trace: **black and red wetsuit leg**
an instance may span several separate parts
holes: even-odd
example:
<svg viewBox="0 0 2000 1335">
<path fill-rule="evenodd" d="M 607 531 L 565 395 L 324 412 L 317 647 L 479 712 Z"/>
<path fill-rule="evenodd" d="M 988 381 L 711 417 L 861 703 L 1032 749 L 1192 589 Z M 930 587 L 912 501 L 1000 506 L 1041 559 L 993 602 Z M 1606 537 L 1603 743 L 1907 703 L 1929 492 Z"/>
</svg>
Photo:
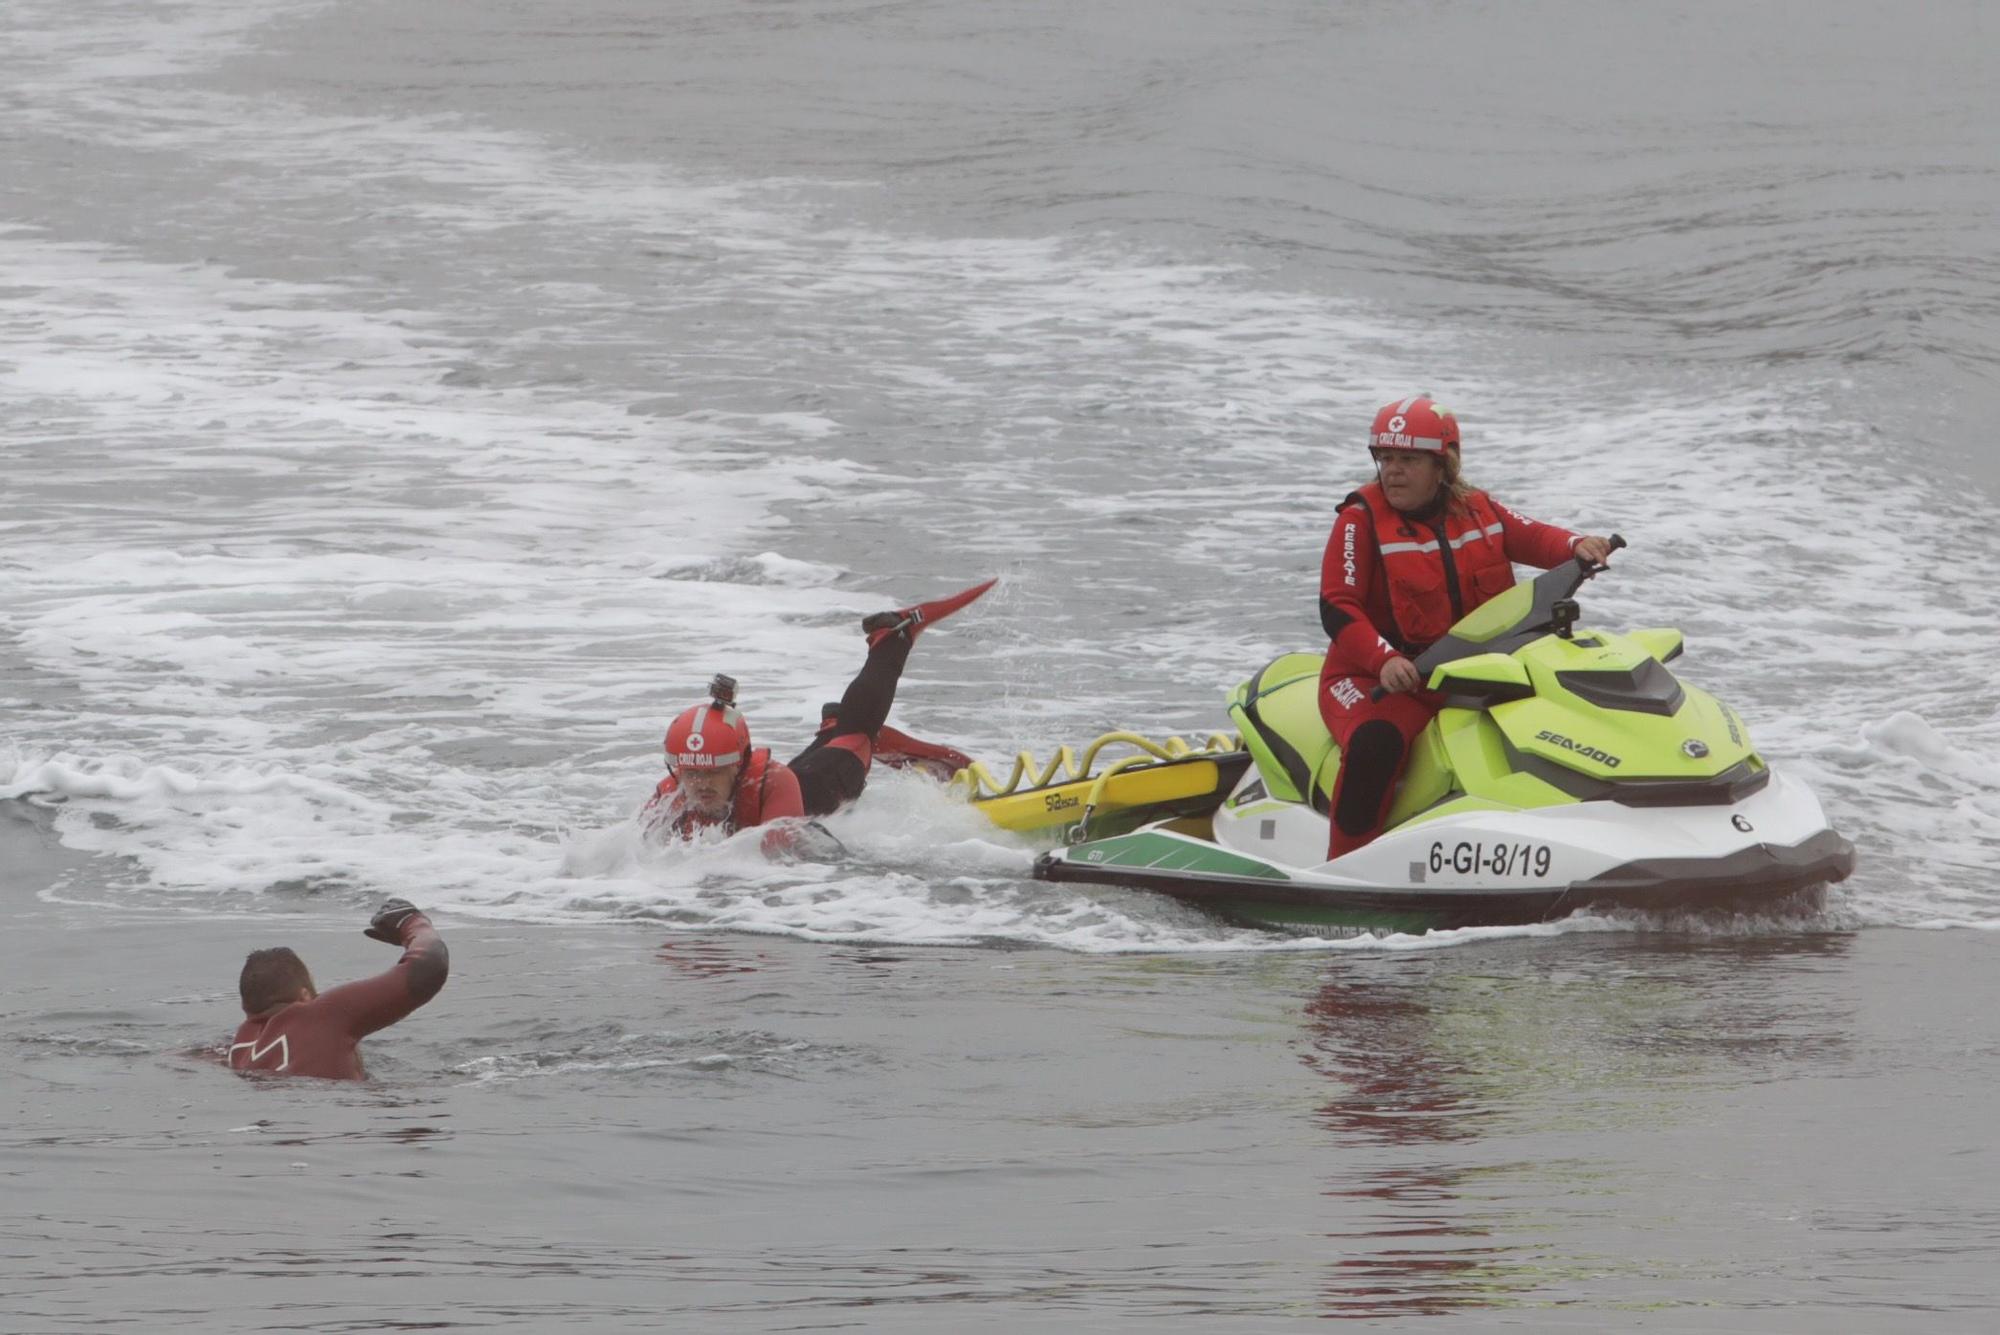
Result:
<svg viewBox="0 0 2000 1335">
<path fill-rule="evenodd" d="M 875 736 L 887 720 L 912 642 L 901 633 L 884 636 L 870 648 L 866 663 L 848 687 L 834 713 L 808 747 L 787 764 L 798 778 L 806 816 L 827 815 L 861 795 L 874 754 Z"/>
<path fill-rule="evenodd" d="M 1391 693 L 1376 701 L 1368 698 L 1379 682 L 1374 676 L 1341 674 L 1336 667 L 1323 670 L 1318 701 L 1321 716 L 1341 751 L 1341 763 L 1331 796 L 1329 861 L 1372 842 L 1381 831 L 1414 742 L 1441 707 L 1442 699 L 1427 691 Z"/>
</svg>

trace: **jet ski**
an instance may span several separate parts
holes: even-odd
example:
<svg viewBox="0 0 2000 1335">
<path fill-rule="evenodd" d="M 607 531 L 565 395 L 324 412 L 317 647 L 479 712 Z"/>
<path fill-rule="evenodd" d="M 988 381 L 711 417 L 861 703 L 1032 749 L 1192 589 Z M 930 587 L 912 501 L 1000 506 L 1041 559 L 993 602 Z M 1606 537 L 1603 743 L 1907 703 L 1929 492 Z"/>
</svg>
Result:
<svg viewBox="0 0 2000 1335">
<path fill-rule="evenodd" d="M 1817 908 L 1825 886 L 1851 874 L 1857 855 L 1805 785 L 1769 767 L 1736 711 L 1668 670 L 1684 649 L 1676 629 L 1640 629 L 1621 634 L 1579 628 L 1576 592 L 1603 568 L 1578 558 L 1504 592 L 1455 623 L 1448 635 L 1412 661 L 1446 705 L 1417 740 L 1382 834 L 1363 848 L 1328 862 L 1330 794 L 1342 759 L 1317 710 L 1320 652 L 1281 655 L 1235 689 L 1228 711 L 1252 760 L 1219 802 L 1119 833 L 1083 826 L 1034 865 L 1037 878 L 1131 886 L 1164 892 L 1239 921 L 1330 934 L 1528 923 L 1590 910 L 1773 912 Z"/>
</svg>

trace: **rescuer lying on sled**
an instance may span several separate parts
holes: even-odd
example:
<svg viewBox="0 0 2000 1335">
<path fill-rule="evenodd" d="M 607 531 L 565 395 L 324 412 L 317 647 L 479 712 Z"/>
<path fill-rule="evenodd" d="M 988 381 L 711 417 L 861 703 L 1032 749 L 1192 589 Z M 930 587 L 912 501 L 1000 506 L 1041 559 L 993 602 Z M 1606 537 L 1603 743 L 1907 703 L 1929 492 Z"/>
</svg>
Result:
<svg viewBox="0 0 2000 1335">
<path fill-rule="evenodd" d="M 749 725 L 735 704 L 735 680 L 719 674 L 711 684 L 711 700 L 682 712 L 668 727 L 664 744 L 668 772 L 640 814 L 641 825 L 650 838 L 685 839 L 702 829 L 719 828 L 728 834 L 783 818 L 826 816 L 861 795 L 872 763 L 919 769 L 941 779 L 970 763 L 970 758 L 951 748 L 921 741 L 886 725 L 898 683 L 915 638 L 926 626 L 962 608 L 991 588 L 991 580 L 948 598 L 863 618 L 869 646 L 867 660 L 839 702 L 825 706 L 820 730 L 812 742 L 789 762 L 774 761 L 768 748 L 751 749 Z"/>
</svg>

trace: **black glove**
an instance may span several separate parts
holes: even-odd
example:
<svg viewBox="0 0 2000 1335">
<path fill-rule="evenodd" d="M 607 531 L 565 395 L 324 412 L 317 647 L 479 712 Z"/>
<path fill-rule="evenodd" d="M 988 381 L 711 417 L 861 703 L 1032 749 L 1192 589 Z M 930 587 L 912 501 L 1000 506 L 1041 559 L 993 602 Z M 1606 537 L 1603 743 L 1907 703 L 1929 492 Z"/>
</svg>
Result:
<svg viewBox="0 0 2000 1335">
<path fill-rule="evenodd" d="M 848 854 L 848 848 L 835 835 L 817 820 L 808 820 L 800 832 L 802 836 L 800 851 L 819 859 L 827 859 Z"/>
<path fill-rule="evenodd" d="M 400 898 L 391 898 L 383 903 L 373 916 L 368 927 L 363 929 L 366 936 L 393 945 L 402 945 L 401 929 L 407 919 L 421 914 L 420 910 L 408 901 Z"/>
</svg>

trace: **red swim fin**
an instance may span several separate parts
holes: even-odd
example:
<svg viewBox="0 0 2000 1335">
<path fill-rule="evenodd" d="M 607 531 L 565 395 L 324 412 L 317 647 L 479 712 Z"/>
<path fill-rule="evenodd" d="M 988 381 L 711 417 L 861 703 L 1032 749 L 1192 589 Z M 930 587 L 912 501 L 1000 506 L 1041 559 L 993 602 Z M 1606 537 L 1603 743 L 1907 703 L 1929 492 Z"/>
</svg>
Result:
<svg viewBox="0 0 2000 1335">
<path fill-rule="evenodd" d="M 862 625 L 871 647 L 889 635 L 904 631 L 912 641 L 927 626 L 963 608 L 979 598 L 997 583 L 996 577 L 947 597 L 888 612 L 876 613 L 864 618 Z"/>
</svg>

